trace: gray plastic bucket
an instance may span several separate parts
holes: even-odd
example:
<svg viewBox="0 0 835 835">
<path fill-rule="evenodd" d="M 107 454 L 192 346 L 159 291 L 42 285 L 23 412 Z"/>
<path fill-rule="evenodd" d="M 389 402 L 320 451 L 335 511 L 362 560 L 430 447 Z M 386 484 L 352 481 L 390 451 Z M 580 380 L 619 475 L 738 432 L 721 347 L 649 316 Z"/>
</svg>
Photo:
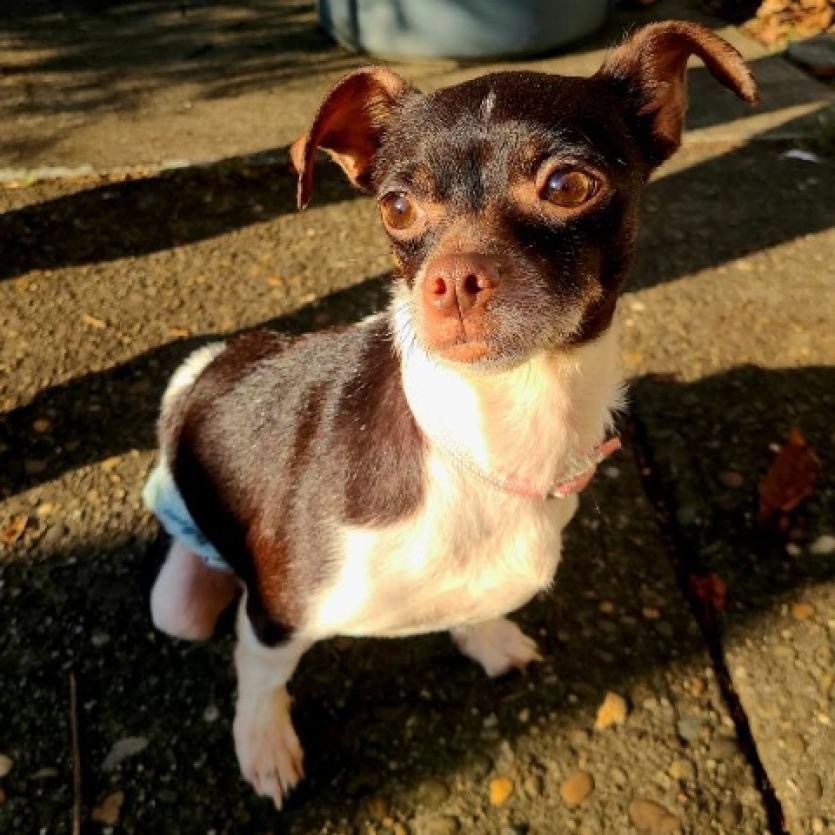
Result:
<svg viewBox="0 0 835 835">
<path fill-rule="evenodd" d="M 521 56 L 547 52 L 591 33 L 603 24 L 610 6 L 609 0 L 317 0 L 321 25 L 339 42 L 350 49 L 388 58 L 461 58 L 470 59 Z"/>
</svg>

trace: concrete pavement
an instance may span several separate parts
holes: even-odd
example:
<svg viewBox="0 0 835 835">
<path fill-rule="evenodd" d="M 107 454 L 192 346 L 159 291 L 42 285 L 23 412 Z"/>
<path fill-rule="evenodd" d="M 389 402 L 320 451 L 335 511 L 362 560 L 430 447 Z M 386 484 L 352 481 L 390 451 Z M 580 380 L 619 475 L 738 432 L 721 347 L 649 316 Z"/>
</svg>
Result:
<svg viewBox="0 0 835 835">
<path fill-rule="evenodd" d="M 689 145 L 647 191 L 639 262 L 621 308 L 625 363 L 634 383 L 626 450 L 586 493 L 554 592 L 526 608 L 519 617 L 544 645 L 546 659 L 526 675 L 489 683 L 456 654 L 445 636 L 398 642 L 339 641 L 317 648 L 303 663 L 293 687 L 310 778 L 281 816 L 256 799 L 237 776 L 229 729 L 233 691 L 228 638 L 203 646 L 181 646 L 152 632 L 144 599 L 152 525 L 139 506 L 139 488 L 153 458 L 153 421 L 164 378 L 193 345 L 261 322 L 302 330 L 356 318 L 383 303 L 388 256 L 372 207 L 328 172 L 308 213 L 293 212 L 293 183 L 274 160 L 304 127 L 323 88 L 360 60 L 323 41 L 303 4 L 204 6 L 175 13 L 118 5 L 94 15 L 65 2 L 0 24 L 6 56 L 23 67 L 24 91 L 2 79 L 4 123 L 16 126 L 0 147 L 8 179 L 27 185 L 44 169 L 89 170 L 87 175 L 0 191 L 0 505 L 1 547 L 0 751 L 12 764 L 0 781 L 0 831 L 69 831 L 72 801 L 69 672 L 78 680 L 85 821 L 117 808 L 115 831 L 420 833 L 835 832 L 832 754 L 835 559 L 825 537 L 835 534 L 831 417 L 833 402 L 833 162 L 786 159 L 786 149 L 826 147 L 826 89 L 728 29 L 764 81 L 761 111 L 743 109 L 698 69 L 692 72 Z M 815 494 L 796 516 L 788 542 L 754 525 L 756 485 L 778 444 L 796 424 L 814 446 L 824 466 Z M 532 64 L 566 73 L 591 73 L 622 18 L 576 52 Z M 484 69 L 427 63 L 401 70 L 419 84 L 433 87 Z M 728 584 L 724 613 L 707 611 L 691 580 L 715 574 Z M 670 0 L 651 9 L 653 14 L 701 16 L 696 5 Z M 597 713 L 609 693 L 617 722 L 595 731 Z M 206 161 L 204 167 L 157 172 L 173 160 Z"/>
</svg>

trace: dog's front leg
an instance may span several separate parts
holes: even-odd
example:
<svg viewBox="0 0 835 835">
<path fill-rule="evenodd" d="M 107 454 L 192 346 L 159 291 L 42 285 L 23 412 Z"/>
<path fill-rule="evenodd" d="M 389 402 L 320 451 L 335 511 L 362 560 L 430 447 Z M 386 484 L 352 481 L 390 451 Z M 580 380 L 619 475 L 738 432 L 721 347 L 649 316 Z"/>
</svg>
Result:
<svg viewBox="0 0 835 835">
<path fill-rule="evenodd" d="M 531 662 L 542 660 L 536 642 L 524 634 L 518 626 L 507 618 L 502 617 L 471 625 L 453 628 L 450 632 L 454 642 L 460 651 L 480 664 L 490 678 L 505 674 L 514 668 L 523 669 Z"/>
<path fill-rule="evenodd" d="M 310 647 L 310 642 L 293 637 L 274 647 L 265 646 L 258 639 L 247 616 L 244 596 L 238 614 L 238 643 L 235 650 L 235 663 L 238 681 L 238 691 L 233 729 L 236 751 L 243 776 L 260 795 L 271 797 L 277 808 L 281 808 L 285 798 L 303 777 L 303 752 L 291 721 L 290 710 L 291 701 L 286 686 L 302 655 Z"/>
</svg>

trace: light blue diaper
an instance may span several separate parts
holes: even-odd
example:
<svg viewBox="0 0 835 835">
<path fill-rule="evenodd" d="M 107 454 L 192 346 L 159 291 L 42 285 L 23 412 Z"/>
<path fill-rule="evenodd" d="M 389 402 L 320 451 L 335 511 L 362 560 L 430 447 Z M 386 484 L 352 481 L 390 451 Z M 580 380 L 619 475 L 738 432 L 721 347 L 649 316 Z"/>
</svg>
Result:
<svg viewBox="0 0 835 835">
<path fill-rule="evenodd" d="M 161 464 L 156 466 L 145 485 L 142 495 L 145 505 L 157 518 L 169 535 L 178 540 L 187 548 L 202 558 L 207 567 L 228 572 L 232 570 L 217 550 L 200 530 L 191 516 L 167 467 Z"/>
</svg>

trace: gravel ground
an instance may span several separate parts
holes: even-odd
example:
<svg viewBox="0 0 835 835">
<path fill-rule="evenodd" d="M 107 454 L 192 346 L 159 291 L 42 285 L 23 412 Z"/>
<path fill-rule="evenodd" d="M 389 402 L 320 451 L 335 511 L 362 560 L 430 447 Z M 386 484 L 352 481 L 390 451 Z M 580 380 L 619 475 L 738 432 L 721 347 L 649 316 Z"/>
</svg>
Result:
<svg viewBox="0 0 835 835">
<path fill-rule="evenodd" d="M 691 572 L 716 572 L 728 585 L 728 607 L 720 627 L 729 670 L 749 720 L 758 749 L 784 810 L 788 828 L 796 835 L 835 831 L 833 651 L 835 647 L 835 493 L 832 414 L 835 409 L 835 230 L 835 174 L 831 160 L 818 165 L 785 158 L 780 146 L 762 145 L 705 162 L 692 153 L 678 162 L 691 167 L 664 180 L 645 208 L 663 215 L 673 236 L 693 215 L 703 219 L 681 250 L 686 278 L 661 284 L 651 268 L 637 272 L 644 289 L 628 299 L 625 356 L 637 378 L 633 386 L 635 409 L 658 491 L 666 497 L 679 557 Z M 819 456 L 822 471 L 812 498 L 792 516 L 784 537 L 756 525 L 757 485 L 793 427 L 799 428 Z M 688 188 L 687 206 L 654 201 L 682 175 L 700 183 Z M 648 241 L 643 256 L 645 266 L 662 264 L 658 250 L 668 245 L 663 235 Z M 718 266 L 705 269 L 693 251 L 706 253 L 696 241 L 709 241 Z M 717 196 L 731 188 L 735 198 L 718 213 L 712 211 Z M 792 205 L 792 213 L 776 214 L 776 206 Z"/>
<path fill-rule="evenodd" d="M 626 450 L 605 467 L 584 498 L 554 590 L 518 616 L 544 648 L 545 660 L 525 674 L 490 682 L 455 652 L 445 635 L 405 641 L 332 641 L 306 655 L 293 684 L 294 712 L 307 752 L 308 779 L 281 815 L 253 795 L 237 774 L 230 732 L 234 688 L 228 631 L 206 645 L 182 645 L 152 631 L 146 597 L 155 562 L 155 526 L 140 507 L 139 490 L 153 460 L 153 422 L 165 378 L 190 350 L 214 337 L 261 324 L 298 331 L 354 320 L 384 304 L 389 260 L 372 205 L 346 188 L 333 168 L 320 177 L 315 207 L 298 215 L 281 152 L 247 158 L 234 128 L 221 164 L 133 177 L 93 177 L 0 191 L 0 635 L 0 832 L 70 832 L 73 801 L 70 678 L 77 680 L 84 832 L 474 833 L 785 833 L 835 833 L 832 774 L 835 623 L 835 493 L 832 480 L 833 342 L 833 163 L 785 159 L 789 147 L 822 148 L 819 118 L 805 114 L 819 93 L 804 87 L 802 113 L 782 97 L 780 59 L 767 59 L 768 132 L 742 147 L 755 130 L 747 120 L 729 144 L 694 142 L 647 191 L 640 257 L 621 310 L 625 364 L 633 380 L 631 413 L 623 423 Z M 792 425 L 800 427 L 821 458 L 822 474 L 814 495 L 791 520 L 788 538 L 762 531 L 754 523 L 756 484 Z M 323 45 L 316 85 L 287 78 L 289 127 L 312 111 L 317 86 L 341 67 Z M 734 107 L 696 100 L 697 138 L 721 137 Z M 713 572 L 727 582 L 727 605 L 718 615 L 703 607 L 689 579 Z M 76 131 L 99 147 L 109 123 L 101 115 Z M 248 87 L 237 97 L 249 114 L 265 104 Z M 596 54 L 554 60 L 581 73 Z M 165 124 L 166 98 L 147 124 Z M 29 111 L 21 125 L 36 133 L 37 114 Z M 123 117 L 112 147 L 127 142 Z M 425 78 L 446 78 L 437 68 L 424 69 Z M 695 90 L 709 89 L 697 71 Z"/>
<path fill-rule="evenodd" d="M 152 423 L 161 386 L 187 350 L 216 334 L 266 321 L 284 328 L 303 329 L 356 318 L 383 303 L 385 278 L 360 279 L 381 272 L 387 260 L 371 207 L 328 178 L 322 205 L 302 215 L 289 212 L 292 183 L 280 169 L 236 167 L 230 170 L 175 173 L 135 183 L 52 185 L 4 193 L 3 234 L 18 242 L 0 290 L 4 332 L 3 363 L 3 519 L 26 519 L 26 527 L 2 561 L 2 584 L 13 604 L 2 609 L 3 670 L 25 683 L 25 701 L 16 687 L 2 688 L 2 713 L 14 717 L 2 745 L 15 764 L 5 780 L 0 822 L 12 831 L 67 831 L 70 799 L 69 670 L 79 679 L 85 799 L 89 809 L 117 790 L 125 794 L 118 825 L 126 831 L 253 831 L 338 832 L 408 829 L 416 833 L 508 831 L 606 833 L 627 828 L 630 803 L 647 800 L 651 826 L 679 820 L 688 831 L 762 831 L 764 811 L 697 628 L 676 588 L 674 575 L 630 453 L 623 454 L 589 492 L 554 593 L 528 607 L 521 617 L 543 643 L 547 661 L 526 675 L 490 683 L 458 656 L 445 636 L 394 642 L 336 641 L 318 648 L 305 659 L 295 683 L 296 714 L 307 748 L 310 779 L 279 818 L 237 776 L 229 731 L 233 691 L 228 638 L 203 646 L 183 646 L 152 632 L 145 603 L 154 527 L 139 506 L 139 489 L 152 461 Z M 626 700 L 625 724 L 594 732 L 595 715 L 609 691 Z M 559 791 L 575 772 L 591 775 L 593 789 L 585 802 L 572 807 Z M 146 746 L 114 768 L 104 765 L 113 746 L 138 737 Z M 514 791 L 502 805 L 490 805 L 491 780 L 510 779 Z M 76 248 L 69 233 L 81 221 L 86 233 Z M 129 226 L 127 220 L 138 208 L 142 220 Z"/>
</svg>

